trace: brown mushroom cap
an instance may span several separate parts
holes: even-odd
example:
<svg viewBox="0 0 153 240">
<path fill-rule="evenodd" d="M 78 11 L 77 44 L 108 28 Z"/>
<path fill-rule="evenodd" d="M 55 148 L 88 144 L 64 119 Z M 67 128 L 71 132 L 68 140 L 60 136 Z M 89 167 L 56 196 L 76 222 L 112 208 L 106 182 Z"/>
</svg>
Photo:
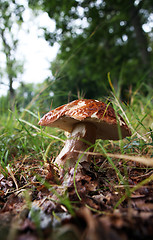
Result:
<svg viewBox="0 0 153 240">
<path fill-rule="evenodd" d="M 119 134 L 118 125 L 119 125 L 121 132 L 122 138 L 125 138 L 127 136 L 131 136 L 131 132 L 127 125 L 124 121 L 122 117 L 118 114 L 117 115 L 118 120 L 116 119 L 116 115 L 114 109 L 109 105 L 97 100 L 87 99 L 83 99 L 81 100 L 76 100 L 55 109 L 49 112 L 43 116 L 40 120 L 38 124 L 42 126 L 47 126 L 59 128 L 69 132 L 72 132 L 74 125 L 80 122 L 85 122 L 83 123 L 89 122 L 95 125 L 96 127 L 96 131 L 97 139 L 103 139 L 118 140 L 119 138 Z"/>
</svg>

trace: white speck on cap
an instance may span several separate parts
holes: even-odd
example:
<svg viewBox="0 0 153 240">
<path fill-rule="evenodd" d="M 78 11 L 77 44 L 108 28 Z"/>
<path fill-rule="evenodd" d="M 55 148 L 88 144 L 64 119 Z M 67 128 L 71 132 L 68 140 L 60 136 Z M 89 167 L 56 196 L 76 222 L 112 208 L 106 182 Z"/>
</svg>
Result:
<svg viewBox="0 0 153 240">
<path fill-rule="evenodd" d="M 91 118 L 97 118 L 98 120 L 98 118 L 97 114 L 96 116 L 97 112 L 94 112 L 91 116 Z"/>
</svg>

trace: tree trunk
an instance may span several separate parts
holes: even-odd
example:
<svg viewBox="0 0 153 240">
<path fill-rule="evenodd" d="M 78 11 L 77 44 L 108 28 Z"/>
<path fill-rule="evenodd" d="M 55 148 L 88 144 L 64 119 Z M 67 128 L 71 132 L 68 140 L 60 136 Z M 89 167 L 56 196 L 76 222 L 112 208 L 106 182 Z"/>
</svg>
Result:
<svg viewBox="0 0 153 240">
<path fill-rule="evenodd" d="M 13 87 L 13 79 L 10 75 L 9 78 L 9 87 L 10 101 L 10 108 L 13 112 L 14 109 L 15 99 L 15 91 Z"/>
<path fill-rule="evenodd" d="M 11 73 L 10 72 L 11 69 L 13 69 L 13 61 L 11 59 L 11 46 L 7 43 L 7 39 L 5 35 L 5 29 L 1 29 L 0 33 L 2 40 L 4 48 L 4 53 L 6 57 L 6 66 L 9 83 L 8 82 L 9 90 L 10 104 L 10 108 L 13 112 L 14 108 L 15 96 L 15 91 L 13 87 L 13 77 Z"/>
<path fill-rule="evenodd" d="M 139 49 L 141 56 L 142 63 L 146 66 L 148 65 L 149 67 L 150 63 L 150 55 L 148 51 L 147 52 L 148 44 L 147 39 L 144 32 L 142 28 L 141 19 L 140 21 L 139 11 L 134 4 L 134 1 L 132 0 L 129 2 L 131 3 L 130 5 L 129 12 L 130 20 L 135 30 L 136 38 L 137 44 L 138 42 Z"/>
</svg>

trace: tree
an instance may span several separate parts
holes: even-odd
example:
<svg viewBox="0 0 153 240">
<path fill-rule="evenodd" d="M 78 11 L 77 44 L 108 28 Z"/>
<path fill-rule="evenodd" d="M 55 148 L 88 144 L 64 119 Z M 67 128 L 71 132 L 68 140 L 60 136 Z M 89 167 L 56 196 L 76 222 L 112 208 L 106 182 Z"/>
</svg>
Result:
<svg viewBox="0 0 153 240">
<path fill-rule="evenodd" d="M 128 91 L 129 86 L 135 88 L 142 83 L 151 84 L 152 80 L 152 73 L 151 69 L 152 59 L 152 55 L 149 50 L 152 43 L 151 34 L 144 32 L 143 25 L 148 22 L 148 18 L 153 10 L 152 0 L 145 1 L 141 0 L 137 1 L 131 0 L 127 0 L 123 1 L 119 0 L 115 1 L 111 0 L 95 0 L 55 1 L 39 0 L 35 1 L 29 0 L 29 4 L 34 8 L 41 8 L 48 13 L 48 15 L 56 21 L 56 30 L 52 33 L 45 31 L 45 38 L 52 45 L 56 41 L 60 42 L 61 47 L 57 57 L 51 68 L 56 80 L 52 88 L 55 94 L 56 102 L 60 102 L 67 101 L 67 96 L 59 97 L 59 92 L 66 92 L 72 95 L 77 95 L 77 91 L 83 91 L 86 98 L 100 98 L 107 95 L 107 91 L 109 87 L 107 76 L 110 71 L 112 80 L 116 89 L 121 89 L 122 98 L 127 99 Z"/>
<path fill-rule="evenodd" d="M 19 63 L 16 59 L 16 52 L 18 44 L 18 40 L 16 36 L 15 37 L 15 32 L 16 28 L 20 27 L 23 21 L 22 16 L 24 9 L 23 5 L 17 4 L 15 0 L 8 1 L 2 0 L 0 2 L 0 20 L 1 18 L 0 25 L 0 40 L 2 44 L 2 48 L 1 51 L 5 59 L 5 66 L 1 71 L 1 75 L 2 81 L 1 79 L 0 84 L 3 84 L 8 85 L 9 89 L 10 101 L 10 105 L 11 109 L 13 109 L 15 96 L 15 92 L 13 87 L 13 83 L 17 77 L 19 73 L 22 73 L 23 69 L 22 63 Z"/>
</svg>

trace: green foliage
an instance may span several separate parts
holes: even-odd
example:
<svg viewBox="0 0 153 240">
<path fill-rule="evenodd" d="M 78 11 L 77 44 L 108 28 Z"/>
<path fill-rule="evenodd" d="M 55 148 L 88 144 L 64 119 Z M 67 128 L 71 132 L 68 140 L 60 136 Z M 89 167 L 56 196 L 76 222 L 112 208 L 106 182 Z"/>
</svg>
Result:
<svg viewBox="0 0 153 240">
<path fill-rule="evenodd" d="M 17 110 L 21 110 L 27 107 L 30 102 L 31 102 L 33 98 L 36 94 L 38 90 L 38 88 L 35 84 L 31 83 L 27 84 L 21 83 L 21 84 L 16 91 L 16 99 L 15 97 L 16 107 L 19 109 Z"/>
<path fill-rule="evenodd" d="M 41 9 L 47 12 L 50 17 L 56 21 L 56 30 L 52 32 L 45 31 L 45 38 L 52 46 L 56 40 L 61 43 L 61 47 L 57 57 L 51 65 L 51 69 L 55 78 L 53 89 L 56 98 L 55 102 L 61 104 L 71 97 L 71 101 L 80 91 L 87 98 L 100 98 L 108 95 L 109 90 L 109 85 L 107 79 L 108 72 L 110 72 L 113 83 L 116 89 L 120 88 L 122 98 L 128 100 L 129 88 L 136 89 L 144 82 L 152 86 L 153 73 L 151 69 L 152 59 L 152 53 L 148 49 L 152 47 L 152 43 L 151 32 L 145 33 L 142 26 L 149 21 L 148 19 L 153 9 L 152 5 L 152 1 L 128 1 L 98 1 L 94 0 L 86 1 L 50 1 L 46 0 L 40 1 L 35 1 L 29 0 L 29 5 L 34 9 Z M 147 94 L 149 92 L 144 87 L 144 93 Z"/>
<path fill-rule="evenodd" d="M 47 139 L 52 138 L 50 139 L 55 139 L 56 141 L 52 144 L 52 148 L 53 152 L 56 152 L 57 144 L 56 142 L 61 141 L 57 136 L 56 140 L 56 135 L 57 134 L 54 130 L 46 132 L 38 128 L 38 122 L 39 120 L 37 116 L 32 112 L 25 109 L 25 113 L 23 117 L 24 112 L 19 114 L 17 111 L 11 112 L 2 116 L 2 120 L 0 124 L 0 158 L 2 166 L 6 166 L 9 162 L 11 162 L 15 159 L 19 158 L 26 155 L 34 157 L 33 156 L 34 153 L 36 157 L 41 159 L 39 160 L 42 161 L 44 153 L 49 143 Z M 55 133 L 55 136 L 54 135 L 50 135 L 49 132 Z"/>
</svg>

